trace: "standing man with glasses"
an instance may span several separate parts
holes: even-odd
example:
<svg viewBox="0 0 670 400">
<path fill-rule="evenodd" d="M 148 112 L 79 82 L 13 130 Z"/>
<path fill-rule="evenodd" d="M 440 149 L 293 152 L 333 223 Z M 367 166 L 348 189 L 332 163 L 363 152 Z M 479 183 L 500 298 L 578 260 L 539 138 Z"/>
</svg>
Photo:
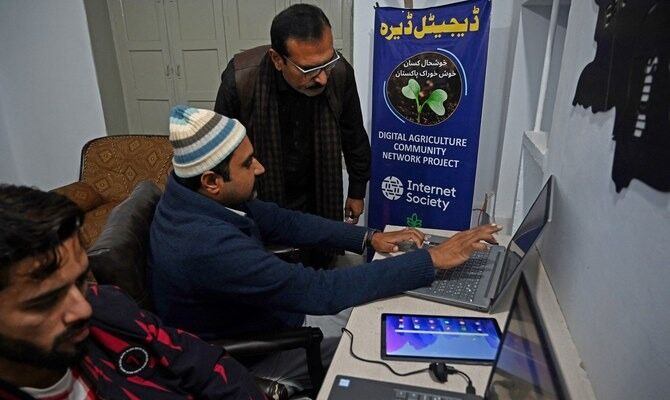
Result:
<svg viewBox="0 0 670 400">
<path fill-rule="evenodd" d="M 363 123 L 353 68 L 334 48 L 330 22 L 321 9 L 309 4 L 296 4 L 284 10 L 275 17 L 271 26 L 271 46 L 261 46 L 235 55 L 224 71 L 215 106 L 216 112 L 239 120 L 245 126 L 258 158 L 268 168 L 265 176 L 257 182 L 259 199 L 278 203 L 282 207 L 311 213 L 335 220 L 357 223 L 363 211 L 366 186 L 370 176 L 370 145 Z M 332 259 L 332 252 L 316 250 L 302 260 L 308 264 L 324 266 Z M 349 177 L 348 192 L 343 211 L 342 153 L 344 157 Z"/>
</svg>

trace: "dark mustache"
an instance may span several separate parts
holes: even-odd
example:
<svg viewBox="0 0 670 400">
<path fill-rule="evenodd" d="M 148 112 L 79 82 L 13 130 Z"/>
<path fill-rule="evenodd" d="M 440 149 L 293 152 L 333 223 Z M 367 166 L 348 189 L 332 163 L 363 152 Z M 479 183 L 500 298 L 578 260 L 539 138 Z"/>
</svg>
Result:
<svg viewBox="0 0 670 400">
<path fill-rule="evenodd" d="M 56 340 L 59 342 L 63 342 L 73 337 L 81 332 L 81 331 L 89 326 L 90 320 L 86 319 L 88 320 L 83 320 L 76 323 L 67 328 Z"/>
</svg>

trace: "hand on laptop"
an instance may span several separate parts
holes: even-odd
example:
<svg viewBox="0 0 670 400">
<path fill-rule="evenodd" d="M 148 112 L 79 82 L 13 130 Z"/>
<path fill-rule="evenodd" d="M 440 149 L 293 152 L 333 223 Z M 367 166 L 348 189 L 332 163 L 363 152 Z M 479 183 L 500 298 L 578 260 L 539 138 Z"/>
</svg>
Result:
<svg viewBox="0 0 670 400">
<path fill-rule="evenodd" d="M 420 249 L 424 244 L 425 234 L 418 230 L 413 228 L 406 228 L 398 231 L 386 232 L 376 232 L 372 237 L 371 244 L 375 251 L 387 253 L 390 252 L 395 252 L 399 251 L 399 243 L 406 241 L 412 241 Z"/>
<path fill-rule="evenodd" d="M 454 235 L 448 240 L 435 247 L 428 249 L 433 261 L 433 265 L 437 268 L 444 269 L 452 268 L 461 264 L 468 260 L 474 251 L 485 251 L 488 245 L 480 241 L 484 241 L 492 244 L 496 243 L 496 239 L 494 238 L 493 234 L 501 230 L 502 226 L 495 224 L 486 224 L 472 229 L 460 232 Z"/>
</svg>

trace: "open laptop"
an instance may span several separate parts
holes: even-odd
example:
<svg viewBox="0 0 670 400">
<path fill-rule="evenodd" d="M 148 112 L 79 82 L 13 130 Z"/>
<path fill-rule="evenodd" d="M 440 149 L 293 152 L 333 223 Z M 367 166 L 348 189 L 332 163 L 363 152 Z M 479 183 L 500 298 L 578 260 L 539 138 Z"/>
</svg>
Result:
<svg viewBox="0 0 670 400">
<path fill-rule="evenodd" d="M 483 391 L 485 400 L 510 400 L 523 399 L 546 400 L 566 400 L 563 382 L 539 312 L 522 273 L 505 327 L 501 344 L 486 387 Z M 412 399 L 467 400 L 482 399 L 481 396 L 450 391 L 446 391 L 341 375 L 336 375 L 328 400 L 362 399 L 371 400 L 407 400 Z M 460 379 L 454 376 L 449 379 Z M 478 393 L 482 393 L 480 387 Z"/>
<path fill-rule="evenodd" d="M 445 270 L 436 269 L 436 277 L 431 286 L 411 290 L 406 292 L 410 295 L 462 307 L 483 311 L 492 311 L 497 301 L 509 285 L 523 258 L 535 243 L 549 219 L 551 207 L 551 201 L 553 185 L 553 176 L 550 176 L 531 207 L 506 248 L 502 246 L 491 246 L 488 252 L 475 252 L 467 262 L 460 266 Z"/>
</svg>

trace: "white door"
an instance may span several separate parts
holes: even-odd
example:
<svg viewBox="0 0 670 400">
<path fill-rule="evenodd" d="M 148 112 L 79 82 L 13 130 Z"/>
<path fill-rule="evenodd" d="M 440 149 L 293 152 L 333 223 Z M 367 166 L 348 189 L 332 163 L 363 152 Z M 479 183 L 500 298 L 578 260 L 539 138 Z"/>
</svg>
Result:
<svg viewBox="0 0 670 400">
<path fill-rule="evenodd" d="M 237 53 L 257 46 L 270 44 L 270 26 L 275 15 L 288 6 L 299 3 L 307 3 L 315 5 L 321 8 L 328 18 L 332 26 L 334 37 L 334 46 L 339 51 L 351 62 L 351 51 L 352 13 L 353 7 L 352 0 L 310 0 L 306 1 L 290 0 L 223 0 L 224 22 L 226 29 L 226 40 L 229 57 Z"/>
<path fill-rule="evenodd" d="M 170 109 L 177 104 L 184 104 L 212 110 L 220 82 L 220 75 L 230 58 L 240 51 L 269 43 L 271 22 L 275 15 L 289 5 L 298 2 L 293 0 L 107 0 L 122 84 L 130 133 L 167 134 Z M 351 61 L 352 0 L 308 1 L 322 8 L 333 25 L 335 46 Z"/>
<path fill-rule="evenodd" d="M 168 37 L 162 0 L 109 0 L 108 5 L 124 94 L 129 130 L 133 133 L 164 134 L 168 132 L 168 119 L 169 111 L 176 98 L 173 84 L 174 68 L 170 59 Z"/>
<path fill-rule="evenodd" d="M 352 34 L 352 17 L 353 5 L 352 0 L 306 0 L 302 1 L 296 0 L 290 0 L 289 5 L 300 3 L 307 3 L 317 6 L 323 10 L 331 24 L 333 33 L 334 47 L 344 55 L 351 64 L 352 60 L 351 56 L 352 44 L 351 40 Z"/>
<path fill-rule="evenodd" d="M 223 12 L 224 24 L 226 28 L 226 41 L 231 59 L 236 53 L 262 45 L 270 44 L 270 28 L 272 20 L 276 14 L 286 7 L 286 0 L 223 0 Z"/>
<path fill-rule="evenodd" d="M 213 109 L 220 80 L 220 75 L 226 64 L 227 58 L 222 5 L 221 0 L 167 0 L 165 4 L 169 37 L 170 49 L 174 67 L 174 80 L 176 92 L 176 98 L 178 103 L 206 109 Z"/>
</svg>

